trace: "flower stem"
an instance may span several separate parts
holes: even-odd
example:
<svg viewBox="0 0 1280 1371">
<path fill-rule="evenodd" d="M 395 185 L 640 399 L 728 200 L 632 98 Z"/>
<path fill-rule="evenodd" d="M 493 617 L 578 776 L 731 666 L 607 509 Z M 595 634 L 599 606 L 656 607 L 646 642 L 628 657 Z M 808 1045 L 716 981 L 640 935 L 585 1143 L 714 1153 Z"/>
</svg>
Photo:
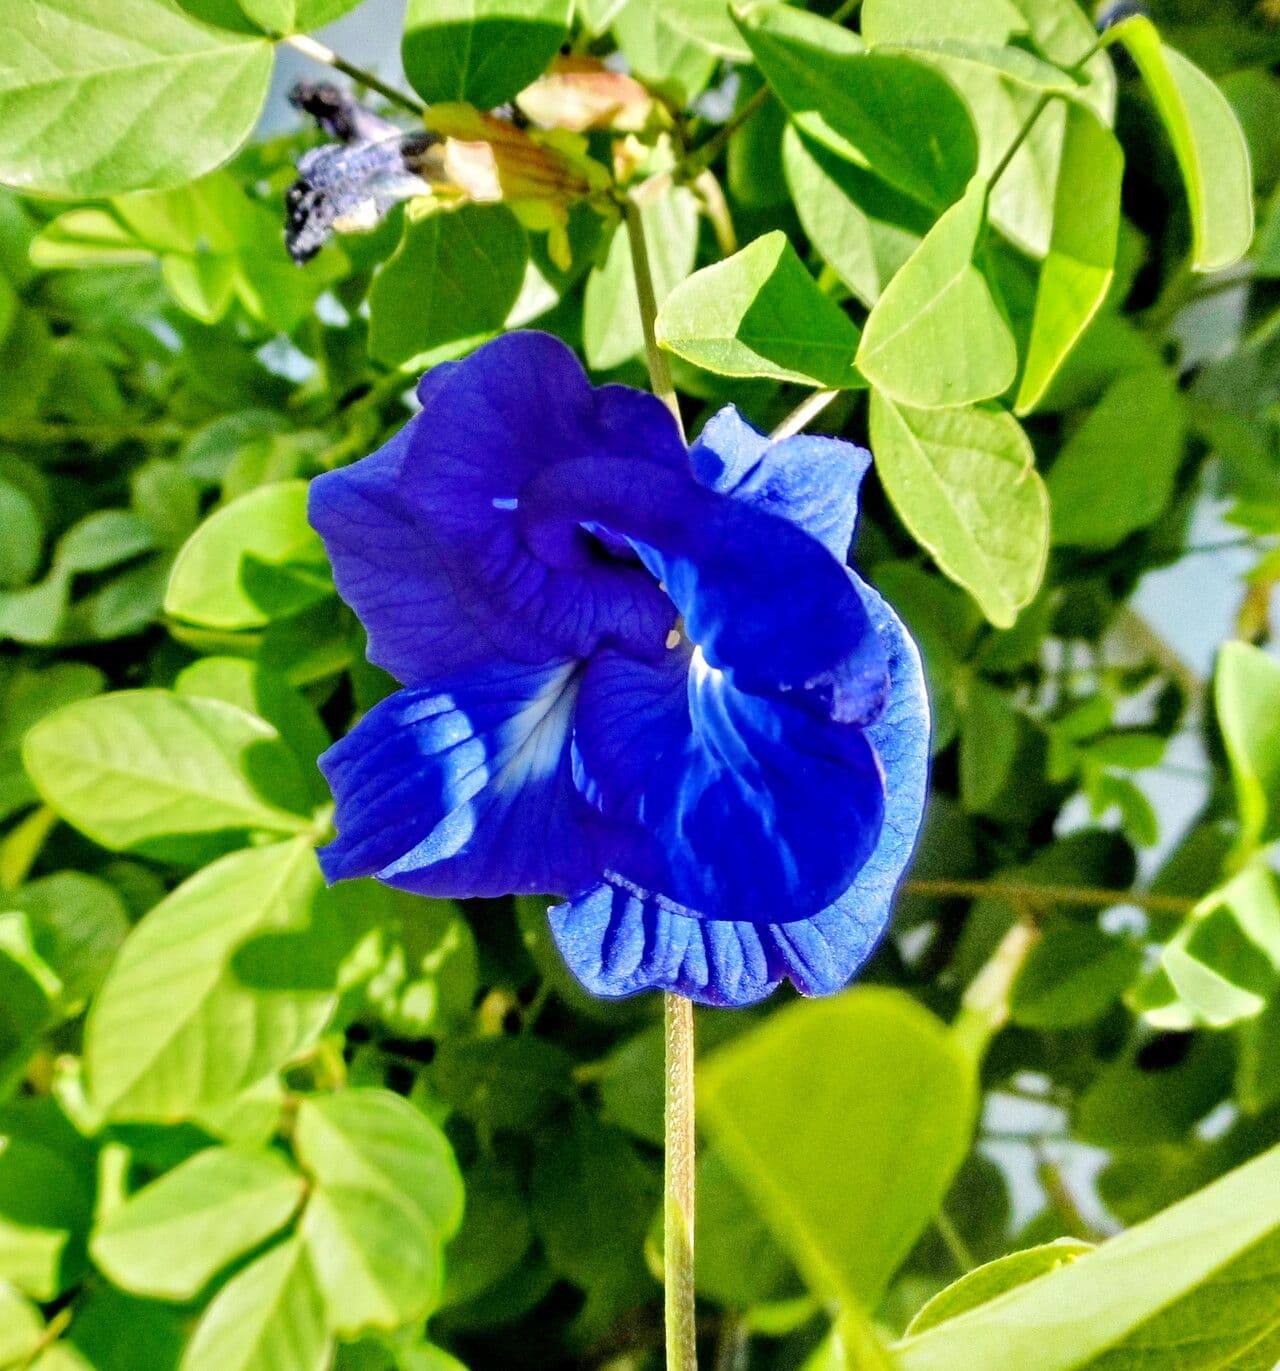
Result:
<svg viewBox="0 0 1280 1371">
<path fill-rule="evenodd" d="M 695 1142 L 694 1133 L 694 1035 L 692 1002 L 682 996 L 668 992 L 664 997 L 665 1049 L 664 1279 L 665 1283 L 666 1371 L 697 1371 L 694 1269 Z"/>
<path fill-rule="evenodd" d="M 426 113 L 426 106 L 383 82 L 373 74 L 348 62 L 331 49 L 308 35 L 294 34 L 276 38 L 316 62 L 333 67 L 369 89 L 376 92 L 400 108 L 420 118 Z"/>
<path fill-rule="evenodd" d="M 646 358 L 653 392 L 666 404 L 684 433 L 678 403 L 666 358 L 657 343 L 655 329 L 657 302 L 640 207 L 630 195 L 624 199 L 624 211 L 642 325 Z"/>
<path fill-rule="evenodd" d="M 835 389 L 820 389 L 812 392 L 774 429 L 770 436 L 772 440 L 777 441 L 797 434 L 842 392 Z"/>
</svg>

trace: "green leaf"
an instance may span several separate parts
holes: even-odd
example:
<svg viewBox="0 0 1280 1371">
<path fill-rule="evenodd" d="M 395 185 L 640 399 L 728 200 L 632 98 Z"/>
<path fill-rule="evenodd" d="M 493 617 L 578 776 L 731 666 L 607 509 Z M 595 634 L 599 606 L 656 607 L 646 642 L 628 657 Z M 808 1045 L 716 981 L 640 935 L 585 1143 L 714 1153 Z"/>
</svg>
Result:
<svg viewBox="0 0 1280 1371">
<path fill-rule="evenodd" d="M 1034 410 L 1064 360 L 1104 300 L 1113 277 L 1120 218 L 1120 193 L 1124 158 L 1115 136 L 1083 105 L 1072 105 L 1067 109 L 1054 200 L 1052 227 L 1048 251 L 1041 267 L 1030 334 L 1015 407 L 1020 414 Z"/>
<path fill-rule="evenodd" d="M 888 285 L 868 317 L 856 362 L 875 388 L 903 404 L 927 408 L 962 406 L 998 395 L 1010 385 L 1016 375 L 1017 353 L 1013 336 L 994 299 L 988 283 L 973 261 L 985 220 L 988 187 L 976 178 L 961 200 L 944 213 Z"/>
<path fill-rule="evenodd" d="M 303 1180 L 278 1152 L 209 1148 L 195 1155 L 112 1210 L 96 1230 L 89 1249 L 96 1264 L 116 1285 L 137 1294 L 178 1301 L 193 1300 L 216 1274 L 279 1230 L 298 1209 L 306 1189 Z"/>
<path fill-rule="evenodd" d="M 305 807 L 305 789 L 298 763 L 269 724 L 235 707 L 213 700 L 183 698 L 163 690 L 143 689 L 115 693 L 70 704 L 39 721 L 26 736 L 23 749 L 25 766 L 47 804 L 93 840 L 113 850 L 133 850 L 180 860 L 185 856 L 207 856 L 213 837 L 257 831 L 281 834 L 308 832 L 309 823 L 297 810 Z"/>
<path fill-rule="evenodd" d="M 945 573 L 971 593 L 994 625 L 1009 627 L 1020 609 L 1034 597 L 1043 575 L 1049 538 L 1048 503 L 1044 485 L 1034 468 L 1034 453 L 1018 422 L 1008 413 L 983 409 L 921 410 L 899 405 L 877 389 L 871 399 L 871 435 L 877 473 L 900 517 Z"/>
<path fill-rule="evenodd" d="M 1280 986 L 1280 895 L 1273 872 L 1260 861 L 1254 861 L 1225 885 L 1204 898 L 1161 953 L 1160 966 L 1176 997 L 1172 1004 L 1148 1010 L 1145 1017 L 1154 1025 L 1184 1027 L 1200 1024 L 1220 1028 L 1260 1014 Z"/>
<path fill-rule="evenodd" d="M 1004 45 L 1013 35 L 1023 33 L 1027 26 L 1023 15 L 1011 0 L 934 0 L 925 14 L 913 0 L 864 0 L 861 10 L 860 26 L 863 37 L 869 45 L 908 43 L 927 36 L 939 40 L 957 40 L 998 45 Z"/>
<path fill-rule="evenodd" d="M 704 1148 L 697 1154 L 695 1277 L 698 1292 L 729 1308 L 746 1309 L 780 1297 L 799 1288 L 794 1269 L 775 1241 L 761 1214 L 718 1151 Z M 661 1243 L 661 1213 L 655 1216 L 656 1243 Z"/>
<path fill-rule="evenodd" d="M 324 1303 L 305 1245 L 297 1237 L 278 1245 L 239 1272 L 217 1295 L 198 1322 L 181 1363 L 180 1371 L 322 1371 L 328 1364 L 332 1349 L 326 1324 Z"/>
<path fill-rule="evenodd" d="M 13 1286 L 0 1282 L 0 1367 L 21 1367 L 39 1350 L 45 1327 L 44 1320 L 35 1306 L 31 1303 Z"/>
<path fill-rule="evenodd" d="M 5 537 L 0 546 L 0 589 L 24 585 L 29 582 L 39 566 L 43 545 L 43 531 L 37 509 L 28 493 L 6 480 L 0 480 L 0 524 L 5 530 Z"/>
<path fill-rule="evenodd" d="M 605 261 L 588 275 L 583 302 L 583 351 L 592 370 L 611 370 L 643 352 L 644 341 L 627 232 L 622 226 L 613 234 Z M 688 277 L 693 268 L 697 249 L 698 207 L 696 198 L 687 188 L 671 186 L 644 200 L 640 207 L 657 303 L 661 307 L 671 291 Z"/>
<path fill-rule="evenodd" d="M 135 188 L 172 186 L 191 180 L 230 157 L 250 133 L 264 101 L 272 67 L 272 48 L 267 40 L 202 24 L 173 0 L 99 0 L 89 18 L 80 0 L 13 0 L 7 9 L 5 55 L 0 60 L 0 125 L 6 133 L 0 156 L 0 180 L 24 189 L 68 197 L 104 196 Z"/>
<path fill-rule="evenodd" d="M 444 1237 L 454 1234 L 461 1221 L 463 1196 L 461 1182 L 449 1143 L 435 1124 L 401 1096 L 385 1090 L 351 1089 L 337 1095 L 306 1098 L 300 1105 L 294 1142 L 299 1162 L 321 1188 L 369 1191 L 383 1196 L 411 1214 L 416 1222 Z"/>
<path fill-rule="evenodd" d="M 979 678 L 972 681 L 964 688 L 960 722 L 960 745 L 959 754 L 960 794 L 965 809 L 972 814 L 983 814 L 996 806 L 1008 787 L 1017 758 L 1023 725 L 1011 696 Z"/>
<path fill-rule="evenodd" d="M 508 101 L 543 72 L 567 35 L 572 0 L 408 0 L 402 52 L 406 75 L 419 94 L 428 102 L 463 101 L 487 110 Z"/>
<path fill-rule="evenodd" d="M 677 106 L 687 104 L 707 85 L 718 65 L 717 55 L 699 38 L 690 33 L 690 25 L 678 26 L 679 10 L 664 0 L 624 0 L 620 9 L 613 5 L 612 33 L 633 74 L 648 86 L 662 93 Z M 602 7 L 608 0 L 592 0 L 593 7 Z"/>
<path fill-rule="evenodd" d="M 407 218 L 401 243 L 375 279 L 369 295 L 370 351 L 381 362 L 404 369 L 417 369 L 423 356 L 448 348 L 453 356 L 466 351 L 501 329 L 522 287 L 529 252 L 526 232 L 506 205 L 465 205 L 453 211 L 436 211 L 418 219 Z"/>
<path fill-rule="evenodd" d="M 1274 1148 L 1205 1189 L 1086 1254 L 892 1348 L 895 1371 L 957 1371 L 968 1366 L 993 1371 L 1135 1371 L 1143 1367 L 1179 1366 L 1180 1371 L 1218 1371 L 1274 1336 L 1280 1321 L 1280 1148 Z M 1266 1366 L 1245 1356 L 1240 1365 Z"/>
<path fill-rule="evenodd" d="M 1158 32 L 1146 16 L 1135 15 L 1114 26 L 1109 36 L 1124 43 L 1141 73 L 1172 142 L 1188 195 L 1193 233 L 1192 266 L 1199 271 L 1213 271 L 1230 265 L 1246 254 L 1253 232 L 1253 195 L 1247 143 L 1230 104 L 1211 80 L 1190 61 L 1161 41 Z"/>
<path fill-rule="evenodd" d="M 977 166 L 977 139 L 970 116 L 958 94 L 942 75 L 914 58 L 902 54 L 866 52 L 859 37 L 835 24 L 786 5 L 766 3 L 737 14 L 737 21 L 765 77 L 801 131 L 879 176 L 893 187 L 938 211 L 959 198 Z"/>
<path fill-rule="evenodd" d="M 65 1154 L 50 1140 L 0 1134 L 0 1278 L 41 1303 L 54 1299 L 78 1279 L 84 1264 L 84 1239 L 92 1214 L 92 1180 L 80 1170 L 81 1159 Z"/>
<path fill-rule="evenodd" d="M 1026 1027 L 1049 1029 L 1064 1028 L 1087 1023 L 1101 1016 L 1122 994 L 1139 974 L 1143 956 L 1138 943 L 1105 934 L 1092 924 L 1063 924 L 1050 927 L 1030 952 L 1012 988 L 1009 1001 L 1012 1021 Z"/>
<path fill-rule="evenodd" d="M 886 284 L 916 248 L 933 220 L 926 210 L 850 162 L 801 134 L 795 126 L 788 124 L 782 139 L 783 168 L 790 194 L 808 239 L 844 284 L 868 309 L 876 302 Z"/>
<path fill-rule="evenodd" d="M 1184 422 L 1182 401 L 1167 370 L 1144 369 L 1117 378 L 1062 447 L 1046 479 L 1052 506 L 1052 532 L 1054 544 L 1110 549 L 1127 536 L 1153 523 L 1168 504 L 1183 451 Z"/>
<path fill-rule="evenodd" d="M 262 627 L 274 619 L 296 613 L 334 593 L 324 545 L 307 521 L 307 482 L 296 479 L 263 486 L 223 506 L 201 524 L 183 546 L 173 566 L 164 602 L 165 613 L 203 627 L 236 630 Z"/>
<path fill-rule="evenodd" d="M 381 1090 L 349 1090 L 340 1095 L 303 1101 L 294 1138 L 298 1158 L 316 1183 L 300 1228 L 326 1302 L 330 1326 L 346 1338 L 369 1329 L 392 1329 L 422 1318 L 438 1301 L 441 1289 L 443 1243 L 459 1228 L 462 1206 L 462 1184 L 447 1140 L 435 1125 L 400 1096 Z"/>
<path fill-rule="evenodd" d="M 701 1067 L 700 1115 L 714 1144 L 816 1291 L 844 1300 L 872 1306 L 936 1209 L 968 1149 L 975 1105 L 975 1086 L 971 1065 L 940 1023 L 902 992 L 867 986 L 830 999 L 785 1007 L 713 1054 Z"/>
<path fill-rule="evenodd" d="M 1246 851 L 1280 836 L 1280 663 L 1260 649 L 1244 643 L 1230 642 L 1220 648 L 1214 686 L 1214 704 L 1231 768 L 1241 829 L 1240 846 Z"/>
<path fill-rule="evenodd" d="M 93 1103 L 114 1118 L 173 1119 L 228 1101 L 284 1064 L 320 1031 L 333 1004 L 326 990 L 260 990 L 242 985 L 230 965 L 235 951 L 250 937 L 303 922 L 323 882 L 308 838 L 233 853 L 198 871 L 145 916 L 127 941 L 91 1009 L 86 1029 L 85 1061 Z"/>
<path fill-rule="evenodd" d="M 974 1269 L 930 1299 L 913 1318 L 906 1331 L 908 1337 L 921 1334 L 951 1318 L 984 1304 L 1094 1250 L 1094 1244 L 1067 1237 L 1053 1242 L 1011 1253 Z"/>
<path fill-rule="evenodd" d="M 709 371 L 732 376 L 756 376 L 836 388 L 853 386 L 860 381 L 852 366 L 860 335 L 851 321 L 816 285 L 781 230 L 760 237 L 727 260 L 701 270 L 673 290 L 657 313 L 656 332 L 660 345 Z"/>
<path fill-rule="evenodd" d="M 265 29 L 274 33 L 285 34 L 307 32 L 326 25 L 359 5 L 362 0 L 237 0 L 240 9 L 252 20 Z"/>
<path fill-rule="evenodd" d="M 898 51 L 939 60 L 943 69 L 969 68 L 986 77 L 1000 76 L 1012 85 L 1036 92 L 1049 92 L 1069 99 L 1084 95 L 1083 83 L 1051 63 L 1047 62 L 1020 48 L 975 41 L 971 38 L 946 38 L 931 35 L 916 37 L 908 42 L 882 45 L 878 51 Z"/>
<path fill-rule="evenodd" d="M 0 908 L 20 910 L 30 919 L 37 950 L 60 979 L 64 1012 L 73 1012 L 96 990 L 130 927 L 125 906 L 113 887 L 100 879 L 78 871 L 63 871 L 40 878 L 0 898 Z"/>
</svg>

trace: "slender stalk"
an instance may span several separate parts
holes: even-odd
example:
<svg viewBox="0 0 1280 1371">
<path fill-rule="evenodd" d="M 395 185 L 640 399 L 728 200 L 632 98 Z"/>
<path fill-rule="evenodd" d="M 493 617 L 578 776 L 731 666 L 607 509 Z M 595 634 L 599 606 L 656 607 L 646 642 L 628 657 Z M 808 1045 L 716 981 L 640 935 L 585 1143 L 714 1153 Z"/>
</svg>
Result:
<svg viewBox="0 0 1280 1371">
<path fill-rule="evenodd" d="M 664 1120 L 664 1295 L 667 1371 L 697 1371 L 694 1270 L 695 1144 L 694 1127 L 694 1038 L 692 1001 L 668 992 L 664 997 L 666 1080 Z"/>
<path fill-rule="evenodd" d="M 664 995 L 665 1052 L 664 1157 L 664 1289 L 667 1371 L 697 1371 L 694 1267 L 695 1158 L 694 1091 L 694 1035 L 692 1002 L 669 992 Z M 666 358 L 657 344 L 655 328 L 657 304 L 642 218 L 638 204 L 628 195 L 623 204 L 652 391 L 666 404 L 684 435 L 678 402 Z"/>
<path fill-rule="evenodd" d="M 975 899 L 988 897 L 1003 898 L 1035 907 L 1050 904 L 1063 904 L 1097 908 L 1105 908 L 1126 904 L 1149 910 L 1173 914 L 1187 914 L 1198 902 L 1188 897 L 1141 891 L 1068 886 L 1011 881 L 998 878 L 993 880 L 912 879 L 904 883 L 903 890 L 911 894 L 943 898 L 950 897 Z"/>
<path fill-rule="evenodd" d="M 681 171 L 691 176 L 709 167 L 724 149 L 734 134 L 756 114 L 773 94 L 768 86 L 761 86 L 736 112 L 701 144 L 692 150 L 682 164 Z"/>
<path fill-rule="evenodd" d="M 683 432 L 683 428 L 677 399 L 666 357 L 657 344 L 655 329 L 657 304 L 644 227 L 640 207 L 629 195 L 624 201 L 624 212 L 642 324 L 646 358 L 653 392 L 666 404 Z"/>
<path fill-rule="evenodd" d="M 824 409 L 841 391 L 834 389 L 821 389 L 811 393 L 774 429 L 770 436 L 775 441 L 797 434 Z"/>
<path fill-rule="evenodd" d="M 281 37 L 277 35 L 277 39 L 316 62 L 329 66 L 343 73 L 367 88 L 380 94 L 386 99 L 400 108 L 420 118 L 426 113 L 426 106 L 385 83 L 372 73 L 353 65 L 325 45 L 308 35 L 295 34 Z"/>
</svg>

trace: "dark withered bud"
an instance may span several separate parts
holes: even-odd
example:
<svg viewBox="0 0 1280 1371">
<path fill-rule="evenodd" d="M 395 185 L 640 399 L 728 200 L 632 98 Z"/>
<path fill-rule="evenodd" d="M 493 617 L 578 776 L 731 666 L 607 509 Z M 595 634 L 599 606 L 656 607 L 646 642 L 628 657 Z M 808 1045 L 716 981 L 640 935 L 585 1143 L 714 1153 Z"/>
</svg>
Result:
<svg viewBox="0 0 1280 1371">
<path fill-rule="evenodd" d="M 298 163 L 298 179 L 286 194 L 285 243 L 291 257 L 300 265 L 311 259 L 334 233 L 371 230 L 396 203 L 430 192 L 430 186 L 416 170 L 426 149 L 441 140 L 424 131 L 406 134 L 396 131 L 373 142 L 359 141 L 326 145 L 308 151 Z"/>
<path fill-rule="evenodd" d="M 293 107 L 311 118 L 326 135 L 341 142 L 372 141 L 398 132 L 396 126 L 362 106 L 350 93 L 332 83 L 299 81 L 292 87 L 288 99 Z"/>
<path fill-rule="evenodd" d="M 1095 23 L 1098 32 L 1104 32 L 1126 19 L 1137 16 L 1150 17 L 1150 7 L 1141 0 L 1108 0 L 1108 2 L 1100 6 L 1096 12 Z"/>
</svg>

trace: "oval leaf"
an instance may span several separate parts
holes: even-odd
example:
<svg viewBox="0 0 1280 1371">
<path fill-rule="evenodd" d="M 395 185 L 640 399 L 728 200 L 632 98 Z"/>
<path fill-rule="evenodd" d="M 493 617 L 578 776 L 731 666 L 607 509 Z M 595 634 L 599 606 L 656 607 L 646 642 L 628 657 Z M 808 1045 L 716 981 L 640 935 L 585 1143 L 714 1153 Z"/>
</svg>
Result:
<svg viewBox="0 0 1280 1371">
<path fill-rule="evenodd" d="M 916 410 L 901 406 L 877 390 L 871 400 L 871 435 L 877 473 L 902 520 L 946 574 L 970 592 L 994 625 L 1010 627 L 1019 609 L 1034 597 L 1044 571 L 1049 539 L 1048 502 L 1045 487 L 1034 467 L 1034 454 L 1025 433 L 1011 415 L 993 410 Z"/>
<path fill-rule="evenodd" d="M 5 50 L 0 62 L 0 181 L 27 190 L 69 197 L 107 196 L 126 190 L 174 186 L 195 179 L 232 155 L 252 130 L 265 98 L 272 68 L 272 47 L 266 39 L 203 24 L 172 0 L 98 0 L 89 19 L 82 0 L 10 0 L 5 13 Z"/>
<path fill-rule="evenodd" d="M 764 235 L 725 261 L 701 270 L 671 292 L 659 312 L 655 328 L 660 345 L 694 363 L 722 375 L 763 377 L 842 389 L 860 382 L 852 364 L 860 335 L 851 321 L 815 284 L 781 230 Z"/>
<path fill-rule="evenodd" d="M 964 405 L 999 395 L 1014 381 L 1018 354 L 1011 330 L 997 306 L 987 281 L 972 261 L 985 220 L 987 197 L 986 183 L 975 179 L 963 197 L 940 217 L 918 247 L 886 287 L 867 320 L 857 358 L 858 367 L 876 388 L 902 403 L 927 408 Z"/>
</svg>

